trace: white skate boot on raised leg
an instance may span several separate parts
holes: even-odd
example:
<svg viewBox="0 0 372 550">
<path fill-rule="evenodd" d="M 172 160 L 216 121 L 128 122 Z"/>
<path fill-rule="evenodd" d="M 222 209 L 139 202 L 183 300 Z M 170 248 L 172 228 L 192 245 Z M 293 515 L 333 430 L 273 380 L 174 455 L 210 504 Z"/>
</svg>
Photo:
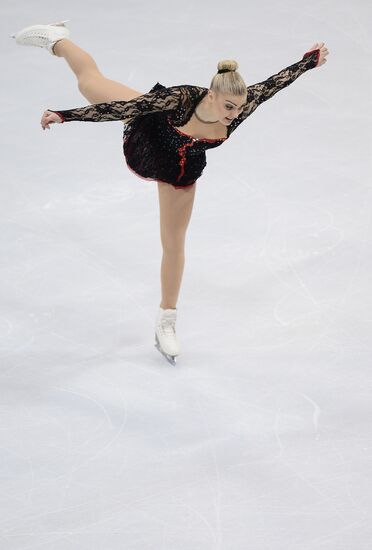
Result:
<svg viewBox="0 0 372 550">
<path fill-rule="evenodd" d="M 15 39 L 17 44 L 22 45 L 39 47 L 47 49 L 54 56 L 53 47 L 58 40 L 69 37 L 70 32 L 65 25 L 69 20 L 64 21 L 58 22 L 46 25 L 35 25 L 27 27 L 10 36 Z"/>
<path fill-rule="evenodd" d="M 155 346 L 170 363 L 174 366 L 176 365 L 176 358 L 180 351 L 176 336 L 175 326 L 177 315 L 177 309 L 164 309 L 160 308 L 157 317 L 155 331 Z"/>
</svg>

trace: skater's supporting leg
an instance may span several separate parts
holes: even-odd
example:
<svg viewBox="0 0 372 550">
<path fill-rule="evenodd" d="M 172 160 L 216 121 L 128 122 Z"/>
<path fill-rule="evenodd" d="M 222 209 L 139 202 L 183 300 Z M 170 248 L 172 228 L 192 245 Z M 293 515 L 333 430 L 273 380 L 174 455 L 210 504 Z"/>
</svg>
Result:
<svg viewBox="0 0 372 550">
<path fill-rule="evenodd" d="M 184 189 L 175 189 L 173 186 L 163 182 L 158 182 L 158 187 L 160 211 L 160 229 L 163 254 L 161 266 L 161 281 L 162 299 L 160 305 L 161 308 L 168 309 L 176 308 L 179 292 L 183 274 L 185 258 L 184 250 L 186 230 L 190 220 L 195 196 L 196 184 Z"/>
<path fill-rule="evenodd" d="M 123 100 L 127 101 L 143 94 L 118 82 L 108 79 L 103 76 L 93 58 L 85 51 L 69 39 L 62 39 L 56 43 L 53 50 L 56 56 L 65 58 L 70 67 L 77 77 L 79 90 L 86 99 L 92 104 Z"/>
</svg>

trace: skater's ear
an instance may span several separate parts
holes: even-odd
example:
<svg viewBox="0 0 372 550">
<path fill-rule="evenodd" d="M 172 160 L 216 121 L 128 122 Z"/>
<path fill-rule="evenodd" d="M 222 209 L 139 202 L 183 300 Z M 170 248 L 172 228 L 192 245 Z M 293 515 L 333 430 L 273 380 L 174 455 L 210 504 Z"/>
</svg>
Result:
<svg viewBox="0 0 372 550">
<path fill-rule="evenodd" d="M 217 96 L 216 92 L 210 89 L 208 89 L 208 93 L 207 93 L 209 100 L 215 101 L 213 100 L 215 100 Z"/>
</svg>

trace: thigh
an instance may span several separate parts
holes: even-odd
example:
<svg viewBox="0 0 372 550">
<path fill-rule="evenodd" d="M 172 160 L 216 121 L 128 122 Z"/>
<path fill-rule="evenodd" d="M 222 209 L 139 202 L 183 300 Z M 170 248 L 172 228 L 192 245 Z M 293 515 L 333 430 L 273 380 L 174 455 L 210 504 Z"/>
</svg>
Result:
<svg viewBox="0 0 372 550">
<path fill-rule="evenodd" d="M 93 73 L 87 75 L 79 81 L 79 89 L 82 94 L 91 104 L 104 103 L 114 101 L 128 101 L 144 94 L 143 93 L 129 87 L 116 81 L 107 78 L 100 74 Z"/>
<path fill-rule="evenodd" d="M 191 217 L 196 188 L 196 183 L 183 189 L 175 189 L 172 185 L 158 181 L 158 189 L 160 213 L 160 229 L 163 246 L 170 246 L 184 243 L 185 234 Z"/>
</svg>

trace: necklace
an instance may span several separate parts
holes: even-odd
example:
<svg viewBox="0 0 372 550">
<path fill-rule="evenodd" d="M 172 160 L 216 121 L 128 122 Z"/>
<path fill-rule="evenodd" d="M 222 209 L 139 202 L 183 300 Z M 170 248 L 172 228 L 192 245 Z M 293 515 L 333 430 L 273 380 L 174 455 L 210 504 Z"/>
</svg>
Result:
<svg viewBox="0 0 372 550">
<path fill-rule="evenodd" d="M 200 118 L 197 113 L 195 108 L 194 113 L 195 115 L 198 120 L 204 123 L 216 123 L 220 121 L 216 120 L 218 121 L 206 121 Z"/>
</svg>

